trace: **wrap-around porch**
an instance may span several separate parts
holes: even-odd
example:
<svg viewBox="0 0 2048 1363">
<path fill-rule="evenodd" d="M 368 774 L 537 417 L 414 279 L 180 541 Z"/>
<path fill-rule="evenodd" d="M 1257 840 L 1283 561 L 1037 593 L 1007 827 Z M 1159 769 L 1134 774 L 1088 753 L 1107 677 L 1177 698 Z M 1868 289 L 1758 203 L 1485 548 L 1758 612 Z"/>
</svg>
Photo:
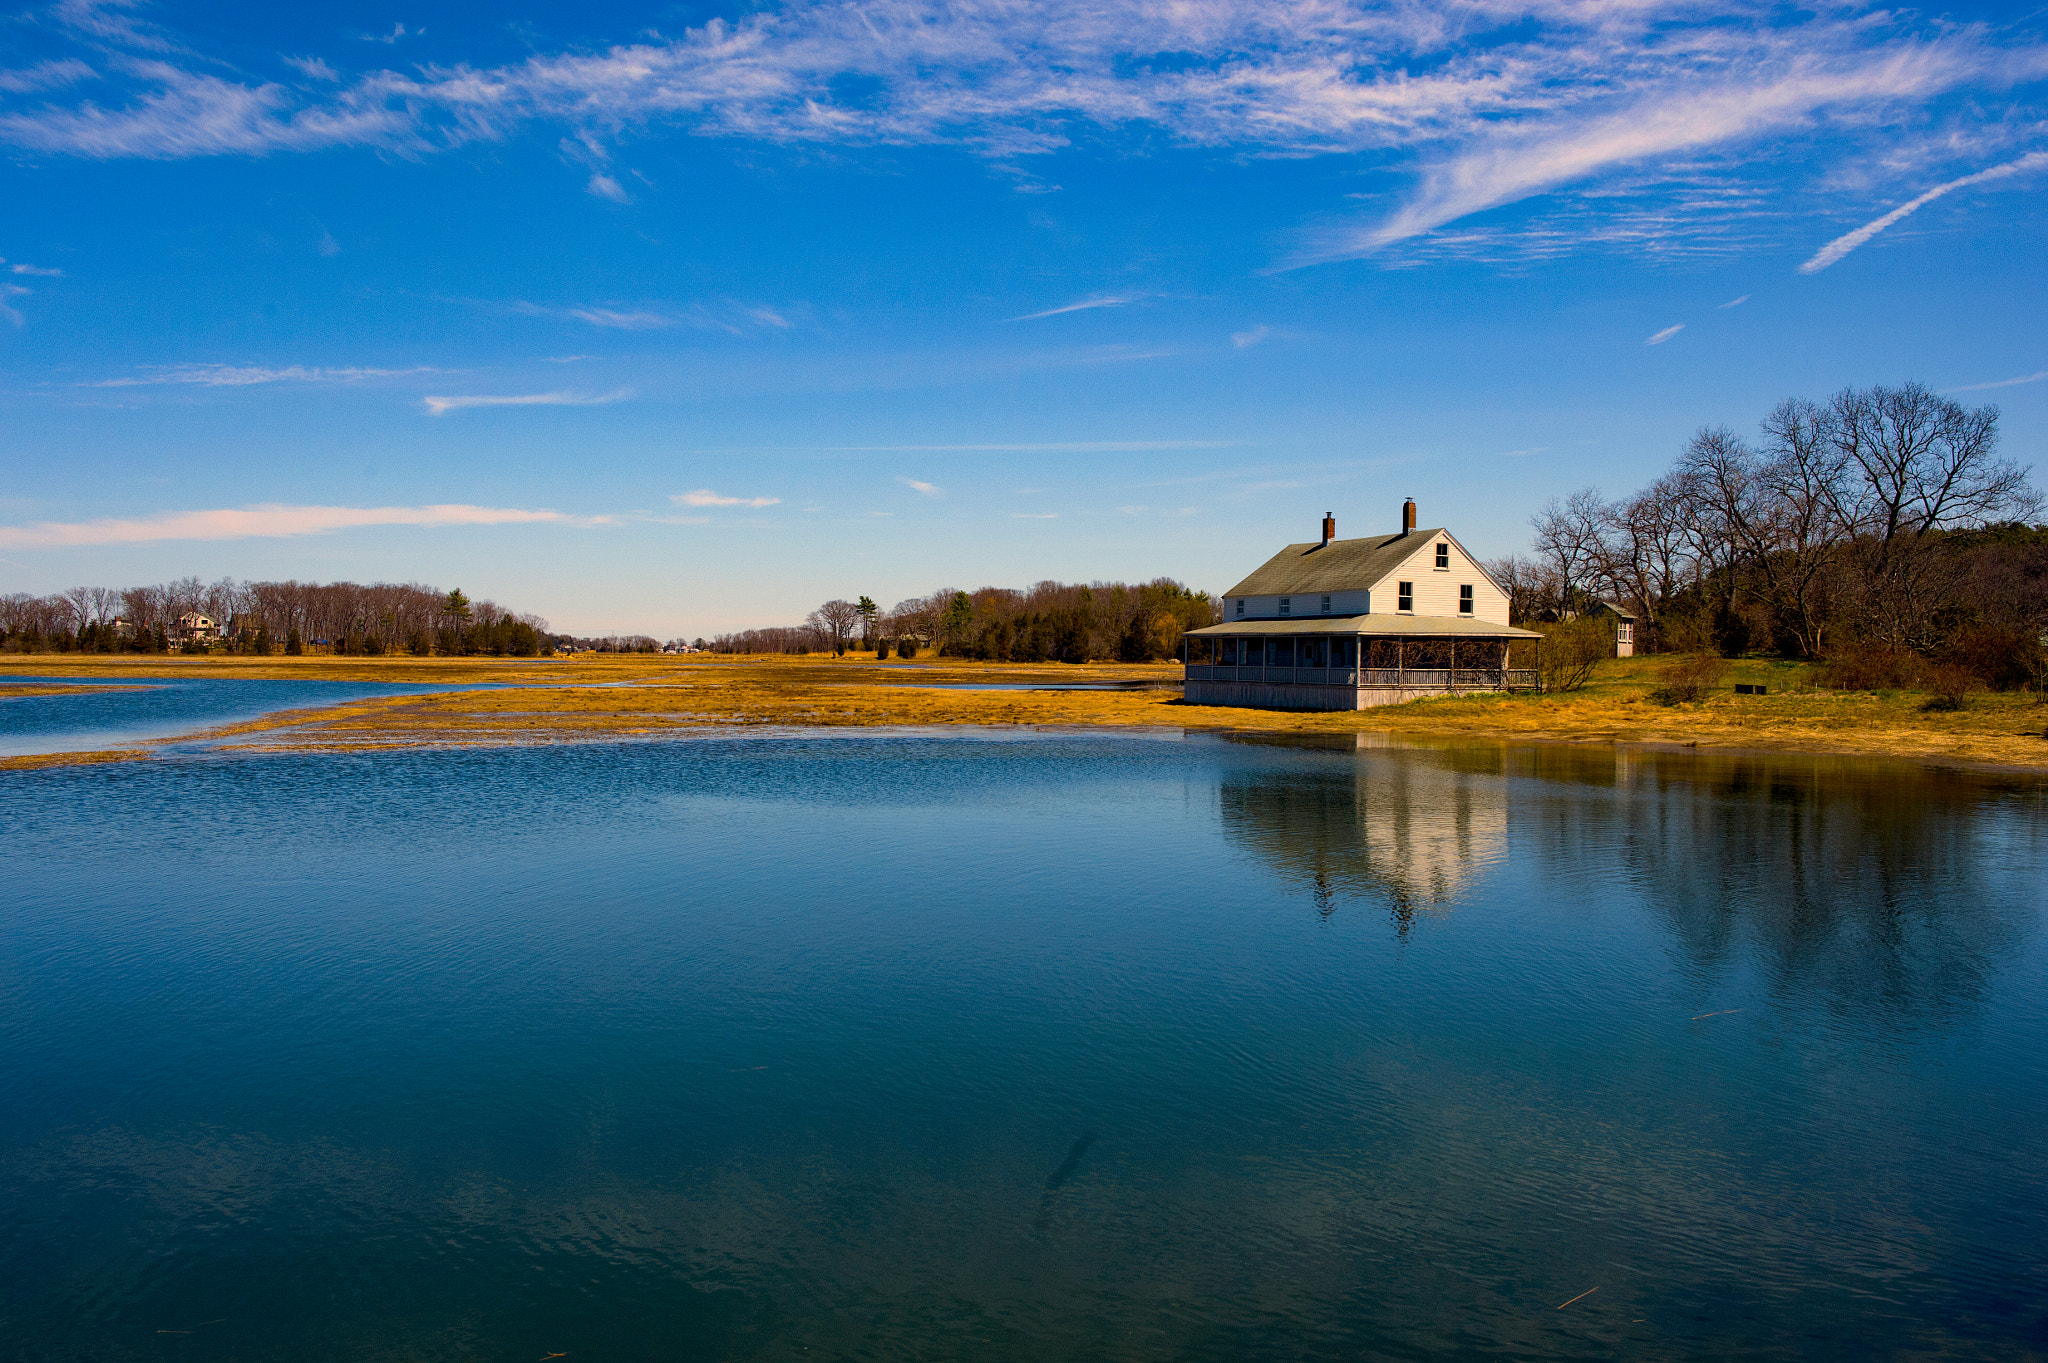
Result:
<svg viewBox="0 0 2048 1363">
<path fill-rule="evenodd" d="M 1289 709 L 1360 709 L 1430 696 L 1537 688 L 1538 668 L 1510 666 L 1517 640 L 1539 648 L 1541 635 L 1502 626 L 1460 621 L 1443 622 L 1465 630 L 1425 635 L 1418 628 L 1434 621 L 1359 617 L 1339 620 L 1238 622 L 1190 632 L 1184 636 L 1185 698 L 1189 703 Z"/>
</svg>

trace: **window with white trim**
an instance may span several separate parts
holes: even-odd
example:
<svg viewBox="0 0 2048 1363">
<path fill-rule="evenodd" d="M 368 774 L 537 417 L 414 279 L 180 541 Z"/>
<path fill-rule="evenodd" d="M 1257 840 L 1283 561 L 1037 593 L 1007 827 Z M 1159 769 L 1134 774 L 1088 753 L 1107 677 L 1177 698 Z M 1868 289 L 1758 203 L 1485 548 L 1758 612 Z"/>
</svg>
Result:
<svg viewBox="0 0 2048 1363">
<path fill-rule="evenodd" d="M 1450 554 L 1448 542 L 1439 542 L 1435 547 L 1435 567 L 1439 570 L 1447 570 L 1450 566 Z"/>
<path fill-rule="evenodd" d="M 1412 613 L 1414 608 L 1414 590 L 1412 582 L 1403 581 L 1397 583 L 1397 611 L 1402 612 Z"/>
<path fill-rule="evenodd" d="M 1461 584 L 1459 590 L 1459 614 L 1468 616 L 1474 614 L 1474 587 L 1470 584 Z"/>
</svg>

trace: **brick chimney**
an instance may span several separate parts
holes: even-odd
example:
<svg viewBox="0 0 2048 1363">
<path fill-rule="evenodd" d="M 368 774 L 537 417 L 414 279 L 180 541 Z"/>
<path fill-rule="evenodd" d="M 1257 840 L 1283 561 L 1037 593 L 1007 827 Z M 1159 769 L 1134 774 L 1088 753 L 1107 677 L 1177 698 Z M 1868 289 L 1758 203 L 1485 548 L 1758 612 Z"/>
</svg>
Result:
<svg viewBox="0 0 2048 1363">
<path fill-rule="evenodd" d="M 1335 538 L 1335 523 L 1333 513 L 1326 512 L 1322 525 L 1322 545 L 1327 546 Z"/>
<path fill-rule="evenodd" d="M 1415 501 L 1411 498 L 1404 501 L 1402 509 L 1402 527 L 1401 532 L 1404 536 L 1414 531 L 1417 524 L 1417 514 Z"/>
</svg>

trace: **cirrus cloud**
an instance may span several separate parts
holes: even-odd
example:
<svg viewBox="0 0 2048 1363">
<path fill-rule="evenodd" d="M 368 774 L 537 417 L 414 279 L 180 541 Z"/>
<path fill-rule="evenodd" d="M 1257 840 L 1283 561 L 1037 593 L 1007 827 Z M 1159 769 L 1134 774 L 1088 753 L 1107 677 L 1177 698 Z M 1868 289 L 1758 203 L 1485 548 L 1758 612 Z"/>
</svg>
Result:
<svg viewBox="0 0 2048 1363">
<path fill-rule="evenodd" d="M 670 501 L 678 505 L 694 507 L 732 507 L 761 508 L 779 504 L 781 499 L 772 497 L 745 498 L 721 495 L 709 489 L 700 489 L 689 492 L 671 495 Z"/>
<path fill-rule="evenodd" d="M 422 398 L 422 404 L 429 415 L 439 417 L 453 411 L 475 408 L 540 406 L 593 406 L 606 405 L 630 399 L 635 393 L 630 389 L 621 389 L 604 395 L 584 395 L 563 391 L 532 394 L 510 395 L 429 395 Z"/>
<path fill-rule="evenodd" d="M 142 373 L 89 382 L 90 387 L 119 387 L 169 385 L 193 385 L 209 387 L 239 387 L 278 383 L 353 383 L 365 380 L 446 372 L 427 365 L 399 369 L 347 367 L 235 365 L 210 363 L 145 367 Z"/>
<path fill-rule="evenodd" d="M 442 527 L 548 523 L 574 525 L 606 524 L 606 517 L 576 517 L 552 510 L 535 510 L 456 504 L 364 508 L 268 503 L 228 509 L 173 511 L 135 518 L 104 518 L 78 522 L 41 522 L 16 526 L 0 526 L 0 549 L 39 549 L 137 544 L 167 541 L 214 541 L 247 538 L 276 538 L 321 534 L 340 530 L 384 526 Z"/>
<path fill-rule="evenodd" d="M 1347 154 L 1410 178 L 1374 220 L 1323 231 L 1291 263 L 1372 254 L 1491 208 L 1674 158 L 1724 154 L 1732 176 L 1797 166 L 1817 135 L 1875 147 L 1901 121 L 1954 94 L 1943 114 L 1963 126 L 2039 120 L 2027 96 L 2006 96 L 2048 75 L 2048 49 L 2027 21 L 1959 23 L 1909 9 L 1875 10 L 1848 0 L 1791 11 L 1766 0 L 1478 0 L 1452 7 L 1398 0 L 1180 0 L 1175 4 L 1103 5 L 1093 0 L 1042 0 L 1030 6 L 933 0 L 790 0 L 682 32 L 591 49 L 539 51 L 517 62 L 426 64 L 335 79 L 325 61 L 293 59 L 308 85 L 251 80 L 134 18 L 132 5 L 66 0 L 51 15 L 74 32 L 81 56 L 0 74 L 0 94 L 59 89 L 93 78 L 95 97 L 0 108 L 0 141 L 36 153 L 99 158 L 278 154 L 350 146 L 415 157 L 548 126 L 592 172 L 585 189 L 606 199 L 628 197 L 605 167 L 610 143 L 664 129 L 776 145 L 955 146 L 1014 172 L 1016 159 L 1129 129 L 1235 155 Z M 1112 304 L 1090 299 L 1026 318 Z"/>
</svg>

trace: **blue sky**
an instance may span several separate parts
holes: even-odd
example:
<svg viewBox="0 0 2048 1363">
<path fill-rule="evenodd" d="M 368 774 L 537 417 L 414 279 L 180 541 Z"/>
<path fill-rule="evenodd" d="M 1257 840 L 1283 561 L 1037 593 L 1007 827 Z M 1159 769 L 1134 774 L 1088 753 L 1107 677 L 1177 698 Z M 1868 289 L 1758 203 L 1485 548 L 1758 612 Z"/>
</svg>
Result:
<svg viewBox="0 0 2048 1363">
<path fill-rule="evenodd" d="M 1217 591 L 1332 510 L 1345 536 L 1389 529 L 1404 495 L 1484 555 L 1522 549 L 1535 507 L 1586 483 L 1618 494 L 1653 476 L 1703 423 L 1749 428 L 1780 397 L 1911 378 L 2001 406 L 2006 453 L 2040 468 L 2047 424 L 2048 11 L 1586 1 L 1582 3 L 878 3 L 643 6 L 213 5 L 65 0 L 0 18 L 0 590 L 40 592 L 181 576 L 432 581 L 545 614 L 560 628 L 691 635 L 796 618 L 827 597 L 1166 573 Z"/>
</svg>

